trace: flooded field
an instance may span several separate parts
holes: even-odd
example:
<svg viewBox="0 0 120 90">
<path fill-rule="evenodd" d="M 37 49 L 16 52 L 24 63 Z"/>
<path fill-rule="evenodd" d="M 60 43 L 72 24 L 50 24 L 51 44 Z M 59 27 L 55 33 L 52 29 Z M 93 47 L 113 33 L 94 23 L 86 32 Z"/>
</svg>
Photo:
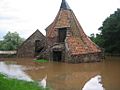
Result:
<svg viewBox="0 0 120 90">
<path fill-rule="evenodd" d="M 55 62 L 41 63 L 37 63 L 32 61 L 32 59 L 17 59 L 13 58 L 7 59 L 2 59 L 0 62 L 4 62 L 8 63 L 6 65 L 20 65 L 20 69 L 21 67 L 29 77 L 30 76 L 33 80 L 40 80 L 46 76 L 47 74 L 47 86 L 51 87 L 54 90 L 82 90 L 82 89 L 84 85 L 89 79 L 98 74 L 102 76 L 102 82 L 106 90 L 120 90 L 120 58 L 114 57 L 107 57 L 104 61 L 96 63 L 83 63 L 77 64 L 59 63 Z M 18 69 L 14 69 L 15 71 L 16 73 Z M 16 68 L 15 66 L 13 67 Z M 1 67 L 0 69 L 2 69 Z"/>
</svg>

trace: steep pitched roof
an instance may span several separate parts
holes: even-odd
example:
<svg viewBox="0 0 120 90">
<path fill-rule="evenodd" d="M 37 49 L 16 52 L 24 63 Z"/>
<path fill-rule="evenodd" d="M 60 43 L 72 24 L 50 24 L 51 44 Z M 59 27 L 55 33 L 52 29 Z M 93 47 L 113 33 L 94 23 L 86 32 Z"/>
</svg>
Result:
<svg viewBox="0 0 120 90">
<path fill-rule="evenodd" d="M 66 10 L 63 9 L 59 10 L 59 11 L 55 19 L 52 24 L 50 24 L 46 29 L 48 38 L 49 37 L 54 37 L 55 35 L 54 30 L 55 32 L 56 28 L 59 28 L 70 27 L 71 21 L 70 22 L 71 18 L 70 20 L 71 16 L 71 11 L 70 10 Z"/>
<path fill-rule="evenodd" d="M 68 12 L 70 11 L 68 10 L 71 10 L 67 2 L 65 1 L 67 0 L 62 0 L 61 4 L 60 9 L 54 21 L 45 29 L 46 31 L 50 29 L 52 28 L 50 27 L 56 26 L 56 28 L 63 27 L 67 27 L 70 25 L 68 24 L 69 22 L 68 15 L 70 16 L 69 17 L 71 16 L 69 14 L 71 13 L 67 14 L 69 13 Z M 57 25 L 54 24 L 57 23 Z M 61 19 L 61 17 L 62 17 L 62 18 Z M 63 19 L 63 17 L 64 17 L 64 18 Z M 58 19 L 59 19 L 59 20 L 58 21 Z"/>
<path fill-rule="evenodd" d="M 68 50 L 71 54 L 72 55 L 76 55 L 85 54 L 92 53 L 101 52 L 100 48 L 97 46 L 91 41 L 87 41 L 83 42 L 80 38 L 76 37 L 67 37 L 66 41 L 68 49 Z"/>
<path fill-rule="evenodd" d="M 37 33 L 43 37 L 46 37 L 37 29 L 36 31 L 25 40 L 26 41 L 36 34 L 37 34 Z"/>
<path fill-rule="evenodd" d="M 37 34 L 41 35 L 42 37 L 47 38 L 37 29 L 34 33 L 27 38 L 20 46 L 18 49 L 22 47 L 30 38 Z"/>
<path fill-rule="evenodd" d="M 75 55 L 82 54 L 92 53 L 101 52 L 100 48 L 88 38 L 88 37 L 84 32 L 84 31 L 81 26 L 75 15 L 71 9 L 70 10 L 69 6 L 65 0 L 62 0 L 61 6 L 59 11 L 55 19 L 50 26 L 49 25 L 46 31 L 47 31 L 47 35 L 46 33 L 47 38 L 50 38 L 57 37 L 57 33 L 56 32 L 57 28 L 69 28 L 69 30 L 71 33 L 72 34 L 68 36 L 71 36 L 66 38 L 66 43 L 68 44 L 69 52 L 70 50 L 71 54 Z"/>
</svg>

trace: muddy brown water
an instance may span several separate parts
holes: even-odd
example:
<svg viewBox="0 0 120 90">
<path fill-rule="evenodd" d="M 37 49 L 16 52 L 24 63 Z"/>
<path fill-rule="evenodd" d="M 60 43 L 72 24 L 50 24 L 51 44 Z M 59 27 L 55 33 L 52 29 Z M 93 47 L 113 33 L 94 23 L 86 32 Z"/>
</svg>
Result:
<svg viewBox="0 0 120 90">
<path fill-rule="evenodd" d="M 102 76 L 102 79 L 104 87 L 107 90 L 120 90 L 120 57 L 107 57 L 106 59 L 101 62 L 93 63 L 84 63 L 76 64 L 60 63 L 56 62 L 40 63 L 33 62 L 32 59 L 19 59 L 13 58 L 5 59 L 3 60 L 8 61 L 12 63 L 13 65 L 13 63 L 24 66 L 25 68 L 25 72 L 34 80 L 41 80 L 46 74 L 47 76 L 47 86 L 51 87 L 54 90 L 82 90 L 82 88 L 87 81 L 94 76 L 99 74 L 100 75 Z"/>
</svg>

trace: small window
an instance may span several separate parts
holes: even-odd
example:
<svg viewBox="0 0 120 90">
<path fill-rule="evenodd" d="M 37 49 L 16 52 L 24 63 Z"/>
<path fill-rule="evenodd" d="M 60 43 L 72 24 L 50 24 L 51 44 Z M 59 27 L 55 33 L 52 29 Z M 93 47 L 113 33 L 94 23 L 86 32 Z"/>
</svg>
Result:
<svg viewBox="0 0 120 90">
<path fill-rule="evenodd" d="M 58 42 L 65 42 L 66 35 L 67 29 L 68 28 L 60 28 L 58 31 Z"/>
</svg>

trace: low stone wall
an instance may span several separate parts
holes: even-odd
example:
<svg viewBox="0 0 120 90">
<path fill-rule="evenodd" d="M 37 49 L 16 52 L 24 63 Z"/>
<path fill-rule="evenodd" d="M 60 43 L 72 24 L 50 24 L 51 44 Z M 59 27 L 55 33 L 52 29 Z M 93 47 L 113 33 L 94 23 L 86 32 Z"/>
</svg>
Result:
<svg viewBox="0 0 120 90">
<path fill-rule="evenodd" d="M 76 55 L 70 56 L 71 57 L 67 59 L 69 60 L 66 60 L 66 62 L 71 63 L 81 63 L 85 62 L 83 63 L 90 62 L 97 62 L 102 61 L 102 54 L 100 53 L 93 53 L 89 54 L 78 55 L 74 56 Z"/>
<path fill-rule="evenodd" d="M 11 54 L 16 54 L 16 51 L 0 51 L 0 55 Z"/>
<path fill-rule="evenodd" d="M 0 51 L 0 58 L 5 58 L 16 57 L 16 51 Z"/>
</svg>

